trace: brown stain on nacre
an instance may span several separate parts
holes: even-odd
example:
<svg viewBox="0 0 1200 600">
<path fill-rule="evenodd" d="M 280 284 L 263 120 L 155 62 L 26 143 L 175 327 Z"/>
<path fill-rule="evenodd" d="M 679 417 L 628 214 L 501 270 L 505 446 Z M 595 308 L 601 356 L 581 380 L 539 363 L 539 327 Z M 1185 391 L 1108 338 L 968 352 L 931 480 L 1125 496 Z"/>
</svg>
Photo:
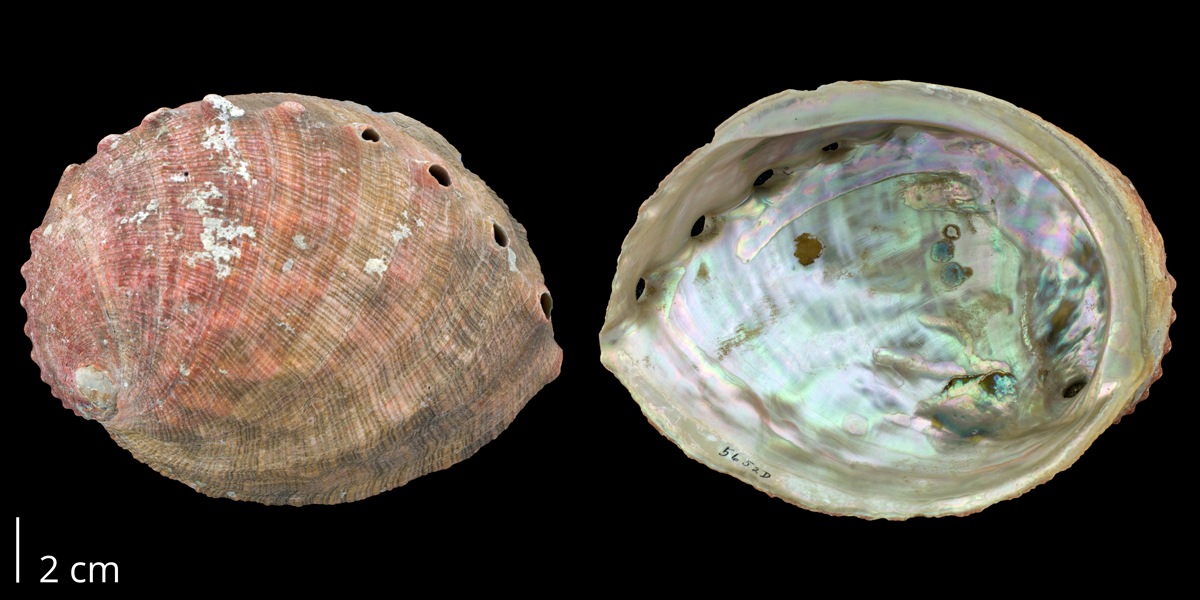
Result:
<svg viewBox="0 0 1200 600">
<path fill-rule="evenodd" d="M 730 352 L 755 339 L 761 335 L 765 328 L 765 324 L 760 323 L 752 325 L 740 324 L 732 335 L 722 340 L 718 347 L 718 360 L 723 360 Z"/>
<path fill-rule="evenodd" d="M 371 496 L 462 460 L 499 434 L 538 390 L 558 375 L 562 356 L 541 303 L 545 282 L 524 230 L 495 193 L 457 161 L 458 152 L 435 131 L 400 113 L 379 114 L 357 104 L 286 93 L 212 97 L 174 109 L 158 109 L 127 134 L 105 137 L 91 161 L 65 170 L 42 225 L 31 236 L 32 257 L 21 269 L 28 285 L 21 301 L 29 316 L 25 328 L 43 379 L 67 409 L 100 421 L 119 444 L 148 466 L 207 495 L 272 504 L 340 503 Z M 507 248 L 494 243 L 493 221 L 509 232 Z"/>
<path fill-rule="evenodd" d="M 820 257 L 825 246 L 819 238 L 809 233 L 805 233 L 794 239 L 795 249 L 794 255 L 802 266 L 810 266 Z"/>
</svg>

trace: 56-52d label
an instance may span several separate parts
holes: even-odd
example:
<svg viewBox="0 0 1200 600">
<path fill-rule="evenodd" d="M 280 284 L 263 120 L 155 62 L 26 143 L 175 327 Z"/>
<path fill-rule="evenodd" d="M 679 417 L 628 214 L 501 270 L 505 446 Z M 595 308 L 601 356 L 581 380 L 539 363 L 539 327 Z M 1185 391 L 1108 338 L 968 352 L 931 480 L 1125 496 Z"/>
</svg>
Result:
<svg viewBox="0 0 1200 600">
<path fill-rule="evenodd" d="M 762 478 L 770 478 L 771 474 L 767 472 L 764 466 L 757 464 L 744 455 L 729 446 L 725 446 L 723 450 L 717 455 L 723 457 L 727 457 L 732 461 L 739 464 L 744 467 L 748 468 L 750 472 L 755 474 Z"/>
</svg>

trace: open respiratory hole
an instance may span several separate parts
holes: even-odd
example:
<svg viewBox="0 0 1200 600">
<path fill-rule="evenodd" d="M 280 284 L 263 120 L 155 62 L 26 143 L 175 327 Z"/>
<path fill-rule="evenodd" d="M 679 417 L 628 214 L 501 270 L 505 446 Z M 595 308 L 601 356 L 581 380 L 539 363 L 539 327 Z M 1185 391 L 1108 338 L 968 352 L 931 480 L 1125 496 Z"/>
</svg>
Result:
<svg viewBox="0 0 1200 600">
<path fill-rule="evenodd" d="M 755 186 L 761 186 L 768 180 L 772 177 L 773 173 L 773 169 L 768 169 L 760 174 L 756 179 L 753 184 Z"/>
<path fill-rule="evenodd" d="M 644 279 L 639 279 L 635 291 L 635 299 L 640 299 L 643 294 L 645 287 L 645 283 Z"/>
<path fill-rule="evenodd" d="M 498 223 L 493 223 L 493 231 L 495 242 L 502 248 L 508 246 L 508 236 L 502 227 Z"/>
<path fill-rule="evenodd" d="M 360 133 L 361 139 L 371 142 L 377 142 L 381 141 L 381 137 L 377 131 L 370 127 L 363 129 Z"/>
<path fill-rule="evenodd" d="M 442 187 L 448 187 L 451 185 L 451 181 L 449 173 L 442 165 L 432 164 L 429 168 L 429 172 L 438 182 Z"/>
<path fill-rule="evenodd" d="M 691 230 L 691 236 L 694 237 L 699 235 L 703 232 L 705 223 L 705 217 L 701 216 L 694 224 Z"/>
<path fill-rule="evenodd" d="M 832 151 L 837 150 L 839 146 L 837 142 L 834 142 L 822 148 L 823 151 Z"/>
<path fill-rule="evenodd" d="M 1070 384 L 1063 390 L 1063 398 L 1071 398 L 1077 395 L 1086 385 L 1086 381 L 1077 381 Z"/>
<path fill-rule="evenodd" d="M 553 304 L 550 294 L 547 292 L 543 292 L 540 296 L 540 303 L 543 313 L 549 320 Z"/>
</svg>

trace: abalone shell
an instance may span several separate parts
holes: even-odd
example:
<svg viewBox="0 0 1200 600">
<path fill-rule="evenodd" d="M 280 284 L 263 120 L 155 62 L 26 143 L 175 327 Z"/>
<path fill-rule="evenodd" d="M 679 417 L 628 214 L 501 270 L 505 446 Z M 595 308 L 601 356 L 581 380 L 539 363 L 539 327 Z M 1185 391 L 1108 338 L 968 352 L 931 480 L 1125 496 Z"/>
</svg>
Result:
<svg viewBox="0 0 1200 600">
<path fill-rule="evenodd" d="M 341 503 L 369 497 L 465 459 L 504 430 L 531 397 L 558 374 L 563 356 L 553 337 L 550 296 L 525 230 L 491 189 L 462 165 L 457 151 L 435 131 L 400 113 L 378 113 L 358 104 L 290 94 L 222 96 L 150 113 L 134 130 L 102 139 L 92 160 L 66 168 L 43 223 L 30 237 L 32 256 L 24 266 L 26 328 L 43 379 L 67 409 L 103 425 L 114 440 L 146 465 L 209 496 L 274 504 Z"/>
<path fill-rule="evenodd" d="M 788 91 L 760 100 L 719 126 L 712 142 L 685 159 L 642 206 L 622 248 L 600 339 L 602 362 L 624 383 L 653 425 L 694 459 L 804 508 L 829 514 L 888 519 L 969 514 L 1027 491 L 1072 464 L 1104 430 L 1146 397 L 1170 345 L 1172 277 L 1167 273 L 1162 240 L 1131 182 L 1080 141 L 1025 110 L 976 92 L 910 81 L 837 83 L 811 91 Z"/>
</svg>

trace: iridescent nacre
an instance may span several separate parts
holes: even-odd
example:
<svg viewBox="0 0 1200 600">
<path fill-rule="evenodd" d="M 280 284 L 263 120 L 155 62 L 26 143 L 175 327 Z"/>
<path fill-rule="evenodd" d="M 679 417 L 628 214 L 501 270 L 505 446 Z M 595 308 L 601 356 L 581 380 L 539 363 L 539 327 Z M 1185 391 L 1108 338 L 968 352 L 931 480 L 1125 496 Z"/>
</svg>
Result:
<svg viewBox="0 0 1200 600">
<path fill-rule="evenodd" d="M 821 512 L 877 519 L 968 514 L 1021 494 L 1072 464 L 1099 434 L 1146 395 L 1167 349 L 1174 280 L 1167 274 L 1161 239 L 1131 183 L 1079 141 L 1019 107 L 975 92 L 912 82 L 854 82 L 774 95 L 745 109 L 717 128 L 715 139 L 682 162 L 644 205 L 623 246 L 601 338 L 602 360 L 625 384 L 653 424 L 693 458 L 795 504 Z"/>
</svg>

